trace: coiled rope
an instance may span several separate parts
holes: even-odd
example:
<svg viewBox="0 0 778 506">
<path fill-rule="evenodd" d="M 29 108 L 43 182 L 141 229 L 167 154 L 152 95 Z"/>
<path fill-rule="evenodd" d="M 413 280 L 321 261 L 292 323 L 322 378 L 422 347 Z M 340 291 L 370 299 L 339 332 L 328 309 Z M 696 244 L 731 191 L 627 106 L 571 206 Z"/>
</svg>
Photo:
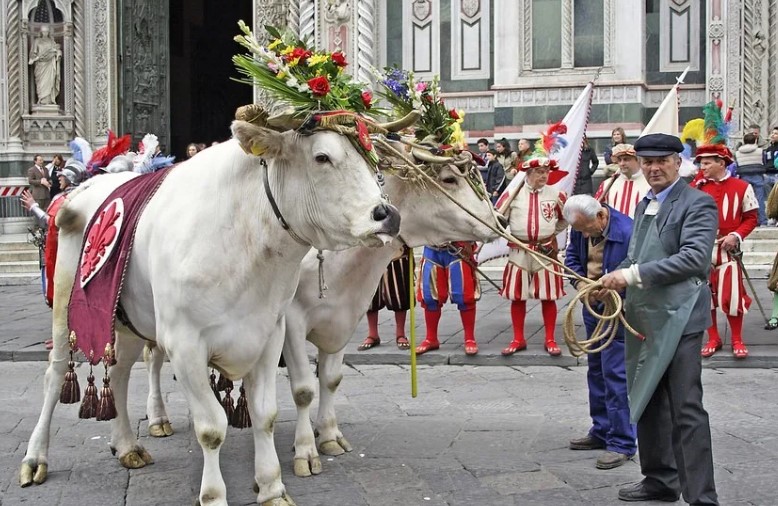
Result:
<svg viewBox="0 0 778 506">
<path fill-rule="evenodd" d="M 532 249 L 502 227 L 496 218 L 496 210 L 492 211 L 495 224 L 486 222 L 459 202 L 407 154 L 397 149 L 384 138 L 379 136 L 375 139 L 376 143 L 404 161 L 407 168 L 413 170 L 455 204 L 477 221 L 526 252 L 546 270 L 552 274 L 574 281 L 578 292 L 566 309 L 563 322 L 563 332 L 564 340 L 572 356 L 579 357 L 585 354 L 600 352 L 608 346 L 616 336 L 619 324 L 623 325 L 626 330 L 637 335 L 638 333 L 626 320 L 623 313 L 623 300 L 617 291 L 605 288 L 600 282 L 581 276 L 558 260 L 545 255 Z M 574 322 L 575 310 L 579 301 L 598 322 L 590 338 L 581 340 L 577 340 Z M 603 307 L 599 313 L 591 304 L 590 299 L 599 294 Z M 552 266 L 558 266 L 563 272 L 557 272 Z M 400 143 L 413 144 L 401 138 Z"/>
</svg>

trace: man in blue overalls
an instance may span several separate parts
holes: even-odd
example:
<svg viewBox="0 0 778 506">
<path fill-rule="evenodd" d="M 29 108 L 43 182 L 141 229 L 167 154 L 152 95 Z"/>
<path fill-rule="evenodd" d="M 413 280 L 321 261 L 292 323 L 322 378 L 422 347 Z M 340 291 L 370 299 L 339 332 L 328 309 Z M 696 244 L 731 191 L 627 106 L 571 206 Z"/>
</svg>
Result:
<svg viewBox="0 0 778 506">
<path fill-rule="evenodd" d="M 588 355 L 588 382 L 590 411 L 592 426 L 587 436 L 569 441 L 571 450 L 606 449 L 595 462 L 598 469 L 612 469 L 620 466 L 635 455 L 637 449 L 635 427 L 630 423 L 625 363 L 624 340 L 624 327 L 619 325 L 618 332 L 611 344 L 601 351 Z M 569 198 L 563 211 L 564 218 L 572 227 L 565 259 L 565 265 L 584 278 L 596 280 L 618 268 L 627 256 L 633 223 L 632 219 L 586 194 L 580 194 Z M 583 306 L 583 318 L 588 338 L 592 338 L 598 320 Z M 603 304 L 592 294 L 589 301 L 595 311 L 602 312 Z M 572 283 L 575 287 L 579 281 L 574 279 Z"/>
</svg>

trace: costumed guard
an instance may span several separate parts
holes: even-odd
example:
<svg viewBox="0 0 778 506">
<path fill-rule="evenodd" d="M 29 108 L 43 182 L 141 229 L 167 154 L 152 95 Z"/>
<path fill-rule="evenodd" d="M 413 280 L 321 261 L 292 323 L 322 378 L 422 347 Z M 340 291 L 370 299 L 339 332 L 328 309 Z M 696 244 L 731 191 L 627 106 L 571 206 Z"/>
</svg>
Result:
<svg viewBox="0 0 778 506">
<path fill-rule="evenodd" d="M 409 277 L 411 249 L 404 245 L 396 257 L 392 260 L 383 276 L 366 313 L 368 325 L 368 335 L 358 347 L 358 351 L 365 351 L 381 344 L 381 340 L 378 331 L 378 310 L 386 308 L 394 312 L 396 328 L 396 336 L 395 341 L 398 348 L 402 350 L 409 350 L 409 342 L 405 334 L 405 325 L 407 312 L 410 308 L 410 294 Z"/>
<path fill-rule="evenodd" d="M 426 329 L 426 337 L 416 349 L 416 355 L 439 349 L 438 328 L 442 306 L 448 299 L 458 307 L 464 331 L 464 348 L 467 355 L 474 355 L 479 353 L 475 335 L 476 303 L 481 297 L 480 283 L 473 267 L 477 264 L 474 255 L 476 244 L 472 242 L 454 242 L 446 245 L 436 246 L 425 246 L 419 269 L 419 277 L 416 284 L 416 298 L 424 309 Z"/>
<path fill-rule="evenodd" d="M 623 325 L 619 324 L 616 336 L 607 347 L 598 352 L 587 354 L 588 369 L 587 378 L 592 425 L 587 435 L 570 441 L 569 447 L 573 450 L 606 449 L 595 462 L 598 469 L 611 469 L 620 466 L 633 457 L 637 451 L 635 427 L 630 421 L 625 359 L 625 331 Z M 633 222 L 629 217 L 587 195 L 572 196 L 566 203 L 563 214 L 572 227 L 565 257 L 565 265 L 581 276 L 593 280 L 617 269 L 627 257 Z M 592 337 L 598 322 L 584 304 L 582 314 L 588 340 Z M 605 305 L 592 293 L 589 302 L 593 309 L 601 314 Z M 578 280 L 573 278 L 572 285 L 577 288 Z"/>
<path fill-rule="evenodd" d="M 719 212 L 719 226 L 712 256 L 712 268 L 710 276 L 710 285 L 712 293 L 712 324 L 708 330 L 708 341 L 701 351 L 702 357 L 709 357 L 722 348 L 722 341 L 718 331 L 716 319 L 716 307 L 725 313 L 732 332 L 732 351 L 735 358 L 742 359 L 748 357 L 748 350 L 743 342 L 742 329 L 744 316 L 752 302 L 744 287 L 742 265 L 738 260 L 741 243 L 757 226 L 759 205 L 752 186 L 744 180 L 731 177 L 726 168 L 733 160 L 732 153 L 724 144 L 726 137 L 721 131 L 723 121 L 719 105 L 715 101 L 705 105 L 705 133 L 707 143 L 697 148 L 695 161 L 700 164 L 702 177 L 695 179 L 694 186 L 714 198 Z"/>
<path fill-rule="evenodd" d="M 619 171 L 601 183 L 596 193 L 595 198 L 633 219 L 636 206 L 643 198 L 650 188 L 640 168 L 634 148 L 631 144 L 618 144 L 612 148 L 612 160 L 619 165 Z"/>
<path fill-rule="evenodd" d="M 561 147 L 559 134 L 566 133 L 566 128 L 561 122 L 551 126 L 537 143 L 532 157 L 521 164 L 521 171 L 526 173 L 525 178 L 514 194 L 509 196 L 512 200 L 498 203 L 499 210 L 509 219 L 511 233 L 531 249 L 555 259 L 558 253 L 557 234 L 566 229 L 568 225 L 561 214 L 567 195 L 551 186 L 568 174 L 559 168 L 557 161 L 549 156 Z M 511 300 L 511 318 L 513 326 L 513 341 L 501 352 L 505 357 L 527 348 L 524 332 L 527 299 L 540 300 L 545 331 L 545 350 L 552 356 L 558 356 L 562 354 L 554 336 L 557 314 L 556 300 L 565 295 L 560 267 L 550 264 L 546 268 L 516 244 L 508 244 L 511 249 L 503 276 L 502 297 Z"/>
</svg>

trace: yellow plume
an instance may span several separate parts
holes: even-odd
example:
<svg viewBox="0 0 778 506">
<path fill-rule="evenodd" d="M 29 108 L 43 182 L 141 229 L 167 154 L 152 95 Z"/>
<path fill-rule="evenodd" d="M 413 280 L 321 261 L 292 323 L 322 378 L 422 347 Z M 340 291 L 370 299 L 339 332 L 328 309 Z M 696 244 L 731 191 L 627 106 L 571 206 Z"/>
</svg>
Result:
<svg viewBox="0 0 778 506">
<path fill-rule="evenodd" d="M 697 118 L 689 121 L 686 123 L 681 134 L 681 139 L 684 143 L 688 139 L 692 139 L 699 145 L 704 139 L 704 120 L 701 118 Z"/>
</svg>

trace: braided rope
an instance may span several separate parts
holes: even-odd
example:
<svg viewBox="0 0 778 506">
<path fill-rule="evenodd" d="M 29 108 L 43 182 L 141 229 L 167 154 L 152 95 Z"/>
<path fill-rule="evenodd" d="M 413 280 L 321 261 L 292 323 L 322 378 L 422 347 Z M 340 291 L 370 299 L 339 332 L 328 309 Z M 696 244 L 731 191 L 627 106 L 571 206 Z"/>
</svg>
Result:
<svg viewBox="0 0 778 506">
<path fill-rule="evenodd" d="M 589 353 L 597 353 L 606 348 L 615 338 L 620 323 L 625 329 L 634 334 L 639 334 L 625 319 L 623 313 L 623 300 L 617 291 L 605 288 L 600 282 L 583 277 L 559 261 L 534 250 L 500 226 L 485 221 L 461 204 L 420 166 L 405 153 L 398 150 L 383 138 L 378 137 L 375 142 L 406 162 L 406 168 L 415 172 L 473 218 L 480 223 L 526 252 L 546 270 L 552 274 L 575 281 L 578 292 L 569 305 L 565 313 L 563 325 L 564 340 L 571 354 L 576 357 Z M 575 309 L 579 300 L 598 323 L 591 337 L 580 341 L 576 338 L 574 321 Z M 590 299 L 599 296 L 604 306 L 602 312 L 598 312 L 592 307 Z M 557 266 L 566 272 L 561 273 L 554 270 L 552 266 Z"/>
</svg>

